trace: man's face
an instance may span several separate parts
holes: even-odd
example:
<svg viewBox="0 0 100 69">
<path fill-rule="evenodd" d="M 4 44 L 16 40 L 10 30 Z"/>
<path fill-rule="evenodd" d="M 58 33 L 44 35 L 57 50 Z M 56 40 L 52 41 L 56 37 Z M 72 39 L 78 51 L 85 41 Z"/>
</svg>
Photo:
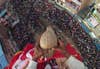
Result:
<svg viewBox="0 0 100 69">
<path fill-rule="evenodd" d="M 49 52 L 49 49 L 43 49 L 43 53 L 46 54 Z"/>
<path fill-rule="evenodd" d="M 52 56 L 53 52 L 52 48 L 50 49 L 43 49 L 43 51 L 44 57 L 46 55 L 48 57 Z"/>
</svg>

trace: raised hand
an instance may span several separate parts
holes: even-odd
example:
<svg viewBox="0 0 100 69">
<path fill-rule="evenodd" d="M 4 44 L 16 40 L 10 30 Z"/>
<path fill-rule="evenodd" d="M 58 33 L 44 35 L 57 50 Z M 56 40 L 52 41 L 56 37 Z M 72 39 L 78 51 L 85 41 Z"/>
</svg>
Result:
<svg viewBox="0 0 100 69">
<path fill-rule="evenodd" d="M 56 60 L 57 64 L 59 67 L 59 69 L 68 69 L 68 65 L 65 64 L 65 63 L 67 59 L 65 58 L 57 58 Z"/>
</svg>

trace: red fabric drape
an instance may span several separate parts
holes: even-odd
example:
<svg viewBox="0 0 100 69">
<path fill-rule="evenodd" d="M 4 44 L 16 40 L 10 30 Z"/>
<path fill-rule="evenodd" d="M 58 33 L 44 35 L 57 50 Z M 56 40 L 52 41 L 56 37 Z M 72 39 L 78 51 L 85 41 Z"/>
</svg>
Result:
<svg viewBox="0 0 100 69">
<path fill-rule="evenodd" d="M 9 68 L 7 69 L 11 69 L 13 65 L 19 57 L 20 56 L 22 52 L 20 52 L 15 55 L 14 56 L 11 60 L 9 66 L 5 69 Z"/>
<path fill-rule="evenodd" d="M 11 69 L 11 68 L 21 54 L 22 54 L 21 59 L 24 60 L 26 59 L 26 54 L 30 49 L 34 48 L 34 45 L 29 43 L 28 43 L 24 49 L 22 50 L 24 51 L 14 56 L 11 61 L 9 66 L 10 68 Z M 44 68 L 46 64 L 45 62 L 51 60 L 49 59 L 61 58 L 65 56 L 63 55 L 62 54 L 60 51 L 56 51 L 52 57 L 47 59 L 46 61 L 44 60 L 38 60 L 38 62 L 37 69 L 44 69 Z M 73 46 L 69 43 L 66 45 L 66 51 L 77 58 L 78 60 L 82 61 L 82 57 L 81 56 Z M 33 55 L 34 53 L 34 51 L 33 51 L 29 54 Z"/>
</svg>

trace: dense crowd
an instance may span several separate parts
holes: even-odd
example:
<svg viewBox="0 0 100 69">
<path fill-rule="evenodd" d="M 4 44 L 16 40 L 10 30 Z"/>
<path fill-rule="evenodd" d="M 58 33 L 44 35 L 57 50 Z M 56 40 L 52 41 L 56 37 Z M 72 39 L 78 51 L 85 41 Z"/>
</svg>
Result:
<svg viewBox="0 0 100 69">
<path fill-rule="evenodd" d="M 22 3 L 21 0 L 17 1 L 14 1 L 14 3 L 13 0 L 10 4 L 11 4 L 13 1 L 13 4 L 14 7 L 12 7 L 13 11 L 16 11 L 14 13 L 17 13 L 19 20 L 20 20 L 19 23 L 16 24 L 15 27 L 11 28 L 13 27 L 10 27 L 11 32 L 14 40 L 15 40 L 17 44 L 19 49 L 23 49 L 23 47 L 24 47 L 26 43 L 30 42 L 34 42 L 34 37 L 33 39 L 34 32 L 35 31 L 36 33 L 37 31 L 36 30 L 40 29 L 41 28 L 38 15 L 35 11 L 35 14 L 32 10 L 32 7 L 29 7 L 29 6 L 31 2 L 23 1 Z M 11 5 L 7 8 L 7 9 L 11 8 Z M 27 3 L 27 5 L 25 8 L 25 4 Z M 15 15 L 17 14 L 13 14 Z M 33 31 L 31 30 L 35 30 Z"/>
<path fill-rule="evenodd" d="M 31 32 L 28 30 L 29 26 L 29 24 L 32 28 L 37 30 L 41 28 L 41 20 L 40 22 L 39 18 L 42 17 L 46 19 L 48 19 L 48 21 L 51 21 L 49 22 L 55 25 L 62 30 L 66 34 L 72 38 L 75 43 L 77 47 L 81 53 L 84 59 L 84 63 L 88 66 L 89 69 L 99 69 L 99 57 L 100 55 L 98 51 L 96 51 L 96 48 L 94 44 L 92 39 L 90 37 L 82 28 L 79 22 L 75 20 L 69 15 L 64 11 L 66 10 L 60 10 L 57 8 L 52 4 L 47 1 L 49 0 L 29 0 L 25 1 L 19 0 L 11 0 L 11 3 L 14 7 L 15 12 L 18 13 L 19 19 L 20 19 L 20 23 L 16 25 L 14 29 L 12 29 L 14 38 L 17 43 L 18 44 L 20 45 L 28 42 L 33 40 L 32 36 L 33 36 L 32 32 Z M 24 46 L 23 44 L 22 46 Z"/>
</svg>

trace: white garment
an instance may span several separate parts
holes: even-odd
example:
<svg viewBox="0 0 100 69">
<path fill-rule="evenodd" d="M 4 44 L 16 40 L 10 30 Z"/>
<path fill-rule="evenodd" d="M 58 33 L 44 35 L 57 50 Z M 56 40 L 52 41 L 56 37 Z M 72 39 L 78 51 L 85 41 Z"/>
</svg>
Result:
<svg viewBox="0 0 100 69">
<path fill-rule="evenodd" d="M 69 69 L 87 69 L 83 63 L 75 58 L 76 57 L 70 56 L 68 60 L 64 63 L 66 63 L 67 66 L 68 64 Z M 18 59 L 13 66 L 12 69 L 16 69 L 16 65 L 17 65 L 17 69 L 22 69 L 22 67 L 27 61 L 28 60 L 29 60 L 29 63 L 26 69 L 37 69 L 37 62 L 33 61 L 34 60 L 27 59 L 22 61 L 23 60 Z M 51 69 L 51 67 L 48 63 L 45 68 L 46 69 Z"/>
<path fill-rule="evenodd" d="M 33 61 L 34 60 L 29 60 L 29 63 L 26 69 L 37 69 L 37 62 Z"/>
<path fill-rule="evenodd" d="M 14 64 L 12 67 L 12 69 L 16 69 L 16 68 L 21 61 L 19 58 Z"/>
<path fill-rule="evenodd" d="M 37 69 L 37 62 L 30 60 L 28 65 L 26 69 Z M 52 69 L 50 65 L 48 63 L 45 68 L 46 69 Z"/>
<path fill-rule="evenodd" d="M 26 54 L 27 59 L 23 60 L 21 60 L 21 58 L 23 54 L 21 54 L 12 67 L 12 69 L 17 69 L 15 68 L 19 69 L 22 69 L 23 68 L 23 64 L 24 65 L 28 62 L 26 61 L 32 60 L 32 55 L 29 53 L 34 49 L 30 49 L 32 50 L 29 50 Z"/>
<path fill-rule="evenodd" d="M 75 58 L 76 57 L 70 56 L 68 60 L 66 61 L 66 65 L 70 66 L 69 67 L 69 69 L 87 69 L 83 63 Z"/>
<path fill-rule="evenodd" d="M 50 65 L 48 63 L 45 68 L 46 69 L 52 69 Z"/>
<path fill-rule="evenodd" d="M 18 59 L 12 67 L 12 69 L 22 69 L 23 68 L 23 64 L 24 65 L 27 63 L 28 59 L 24 60 Z"/>
<path fill-rule="evenodd" d="M 32 55 L 29 53 L 34 49 L 29 50 L 26 54 L 26 56 L 27 58 L 32 60 Z"/>
</svg>

